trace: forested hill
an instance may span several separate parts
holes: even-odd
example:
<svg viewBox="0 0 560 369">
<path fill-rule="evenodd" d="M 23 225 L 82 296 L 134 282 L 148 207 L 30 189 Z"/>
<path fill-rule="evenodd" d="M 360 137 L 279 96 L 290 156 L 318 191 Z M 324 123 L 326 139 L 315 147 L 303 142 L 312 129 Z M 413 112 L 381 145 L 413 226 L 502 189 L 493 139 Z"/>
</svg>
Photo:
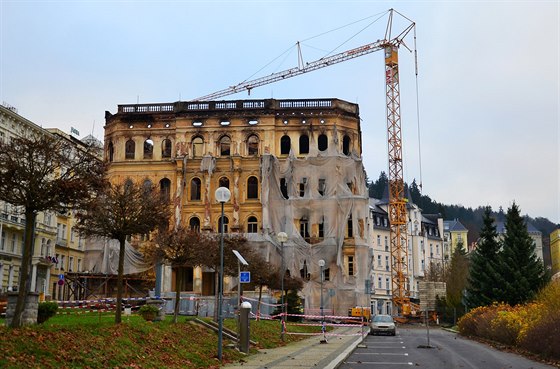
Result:
<svg viewBox="0 0 560 369">
<path fill-rule="evenodd" d="M 413 203 L 419 206 L 422 210 L 423 214 L 441 214 L 444 220 L 451 220 L 457 218 L 468 230 L 468 244 L 475 242 L 479 236 L 479 231 L 482 225 L 482 217 L 484 210 L 484 204 L 476 208 L 467 208 L 461 205 L 448 205 L 440 203 L 432 199 L 427 195 L 422 195 L 415 179 L 409 187 L 405 182 L 405 194 L 411 198 Z M 542 232 L 543 240 L 543 246 L 548 247 L 550 233 L 560 225 L 555 224 L 546 218 L 525 216 L 526 220 Z M 381 172 L 378 179 L 368 183 L 369 197 L 380 199 L 387 198 L 387 176 L 385 172 Z M 498 220 L 505 221 L 504 209 L 499 209 L 493 209 L 494 216 Z M 522 207 L 524 204 L 517 204 Z"/>
</svg>

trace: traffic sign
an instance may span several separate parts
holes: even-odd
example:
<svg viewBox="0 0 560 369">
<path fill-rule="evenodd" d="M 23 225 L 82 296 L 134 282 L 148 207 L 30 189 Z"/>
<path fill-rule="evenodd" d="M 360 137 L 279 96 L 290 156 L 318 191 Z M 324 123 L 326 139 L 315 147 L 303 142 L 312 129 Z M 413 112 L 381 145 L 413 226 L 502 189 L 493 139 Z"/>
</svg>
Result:
<svg viewBox="0 0 560 369">
<path fill-rule="evenodd" d="M 64 280 L 64 274 L 59 274 L 58 278 L 59 276 L 59 280 Z"/>
<path fill-rule="evenodd" d="M 244 272 L 240 272 L 240 283 L 250 283 L 251 281 L 250 276 L 250 272 L 246 271 Z"/>
</svg>

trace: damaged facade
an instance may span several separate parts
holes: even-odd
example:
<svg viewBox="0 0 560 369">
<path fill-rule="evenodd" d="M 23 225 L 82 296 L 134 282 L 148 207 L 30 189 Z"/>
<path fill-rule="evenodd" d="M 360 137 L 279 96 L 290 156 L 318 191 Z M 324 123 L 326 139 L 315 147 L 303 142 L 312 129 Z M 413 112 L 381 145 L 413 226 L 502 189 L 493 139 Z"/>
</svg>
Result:
<svg viewBox="0 0 560 369">
<path fill-rule="evenodd" d="M 131 179 L 156 185 L 173 200 L 175 222 L 208 232 L 217 232 L 221 208 L 213 194 L 219 186 L 228 187 L 233 196 L 225 206 L 225 230 L 229 233 L 242 233 L 271 262 L 281 265 L 281 251 L 275 235 L 286 231 L 289 240 L 284 243 L 285 265 L 291 275 L 300 275 L 305 282 L 302 295 L 306 312 L 318 312 L 320 305 L 320 273 L 319 260 L 325 260 L 325 280 L 323 284 L 323 304 L 326 312 L 346 315 L 349 306 L 370 306 L 370 296 L 366 294 L 366 280 L 370 279 L 371 253 L 368 243 L 369 205 L 361 154 L 361 132 L 358 106 L 338 99 L 268 100 L 248 100 L 119 105 L 117 114 L 106 113 L 105 140 L 105 158 L 110 162 L 109 177 L 115 182 Z M 192 293 L 211 295 L 215 291 L 213 270 L 195 268 L 187 278 Z M 163 290 L 171 291 L 171 276 L 169 270 L 164 275 Z M 225 282 L 226 293 L 236 287 L 234 278 Z"/>
</svg>

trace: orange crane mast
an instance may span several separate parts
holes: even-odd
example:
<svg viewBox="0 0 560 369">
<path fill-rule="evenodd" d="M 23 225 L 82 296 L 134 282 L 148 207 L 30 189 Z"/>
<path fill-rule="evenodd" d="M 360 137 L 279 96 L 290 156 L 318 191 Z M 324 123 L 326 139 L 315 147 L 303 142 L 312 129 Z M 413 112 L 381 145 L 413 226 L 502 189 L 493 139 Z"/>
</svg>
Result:
<svg viewBox="0 0 560 369">
<path fill-rule="evenodd" d="M 390 8 L 388 21 L 384 39 L 304 64 L 300 63 L 295 67 L 252 80 L 243 82 L 225 89 L 197 98 L 193 101 L 209 101 L 240 92 L 247 91 L 250 95 L 251 89 L 286 79 L 369 54 L 384 49 L 385 55 L 386 111 L 387 115 L 389 178 L 389 208 L 392 278 L 392 297 L 394 306 L 398 308 L 398 313 L 406 316 L 411 314 L 410 292 L 407 286 L 408 257 L 407 236 L 407 218 L 406 201 L 404 196 L 403 159 L 398 58 L 398 51 L 401 45 L 406 47 L 403 40 L 415 27 L 415 23 L 393 9 Z M 392 37 L 393 16 L 395 12 L 410 23 L 396 36 Z"/>
</svg>

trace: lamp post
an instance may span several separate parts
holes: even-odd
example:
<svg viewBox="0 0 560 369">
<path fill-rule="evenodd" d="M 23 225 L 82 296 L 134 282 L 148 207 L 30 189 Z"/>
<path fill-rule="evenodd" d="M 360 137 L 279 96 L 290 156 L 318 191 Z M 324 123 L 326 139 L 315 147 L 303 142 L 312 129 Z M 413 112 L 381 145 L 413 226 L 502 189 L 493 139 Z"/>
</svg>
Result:
<svg viewBox="0 0 560 369">
<path fill-rule="evenodd" d="M 284 340 L 285 329 L 284 331 L 285 324 L 285 316 L 286 314 L 284 300 L 284 284 L 285 272 L 284 249 L 284 242 L 286 242 L 288 238 L 287 234 L 284 232 L 280 232 L 277 234 L 277 238 L 281 245 L 281 309 L 282 313 L 281 318 L 281 338 L 283 342 Z"/>
<path fill-rule="evenodd" d="M 221 203 L 221 217 L 219 222 L 220 232 L 220 265 L 218 287 L 218 355 L 218 360 L 222 361 L 222 349 L 223 327 L 222 305 L 223 293 L 223 286 L 224 256 L 223 249 L 224 227 L 224 203 L 230 200 L 231 194 L 228 188 L 224 187 L 219 187 L 215 192 L 215 197 L 217 201 Z"/>
<path fill-rule="evenodd" d="M 324 318 L 323 297 L 323 277 L 325 262 L 322 258 L 318 262 L 318 263 L 320 267 L 320 306 L 321 320 L 322 330 L 324 337 L 321 343 L 326 343 L 326 330 Z"/>
</svg>

